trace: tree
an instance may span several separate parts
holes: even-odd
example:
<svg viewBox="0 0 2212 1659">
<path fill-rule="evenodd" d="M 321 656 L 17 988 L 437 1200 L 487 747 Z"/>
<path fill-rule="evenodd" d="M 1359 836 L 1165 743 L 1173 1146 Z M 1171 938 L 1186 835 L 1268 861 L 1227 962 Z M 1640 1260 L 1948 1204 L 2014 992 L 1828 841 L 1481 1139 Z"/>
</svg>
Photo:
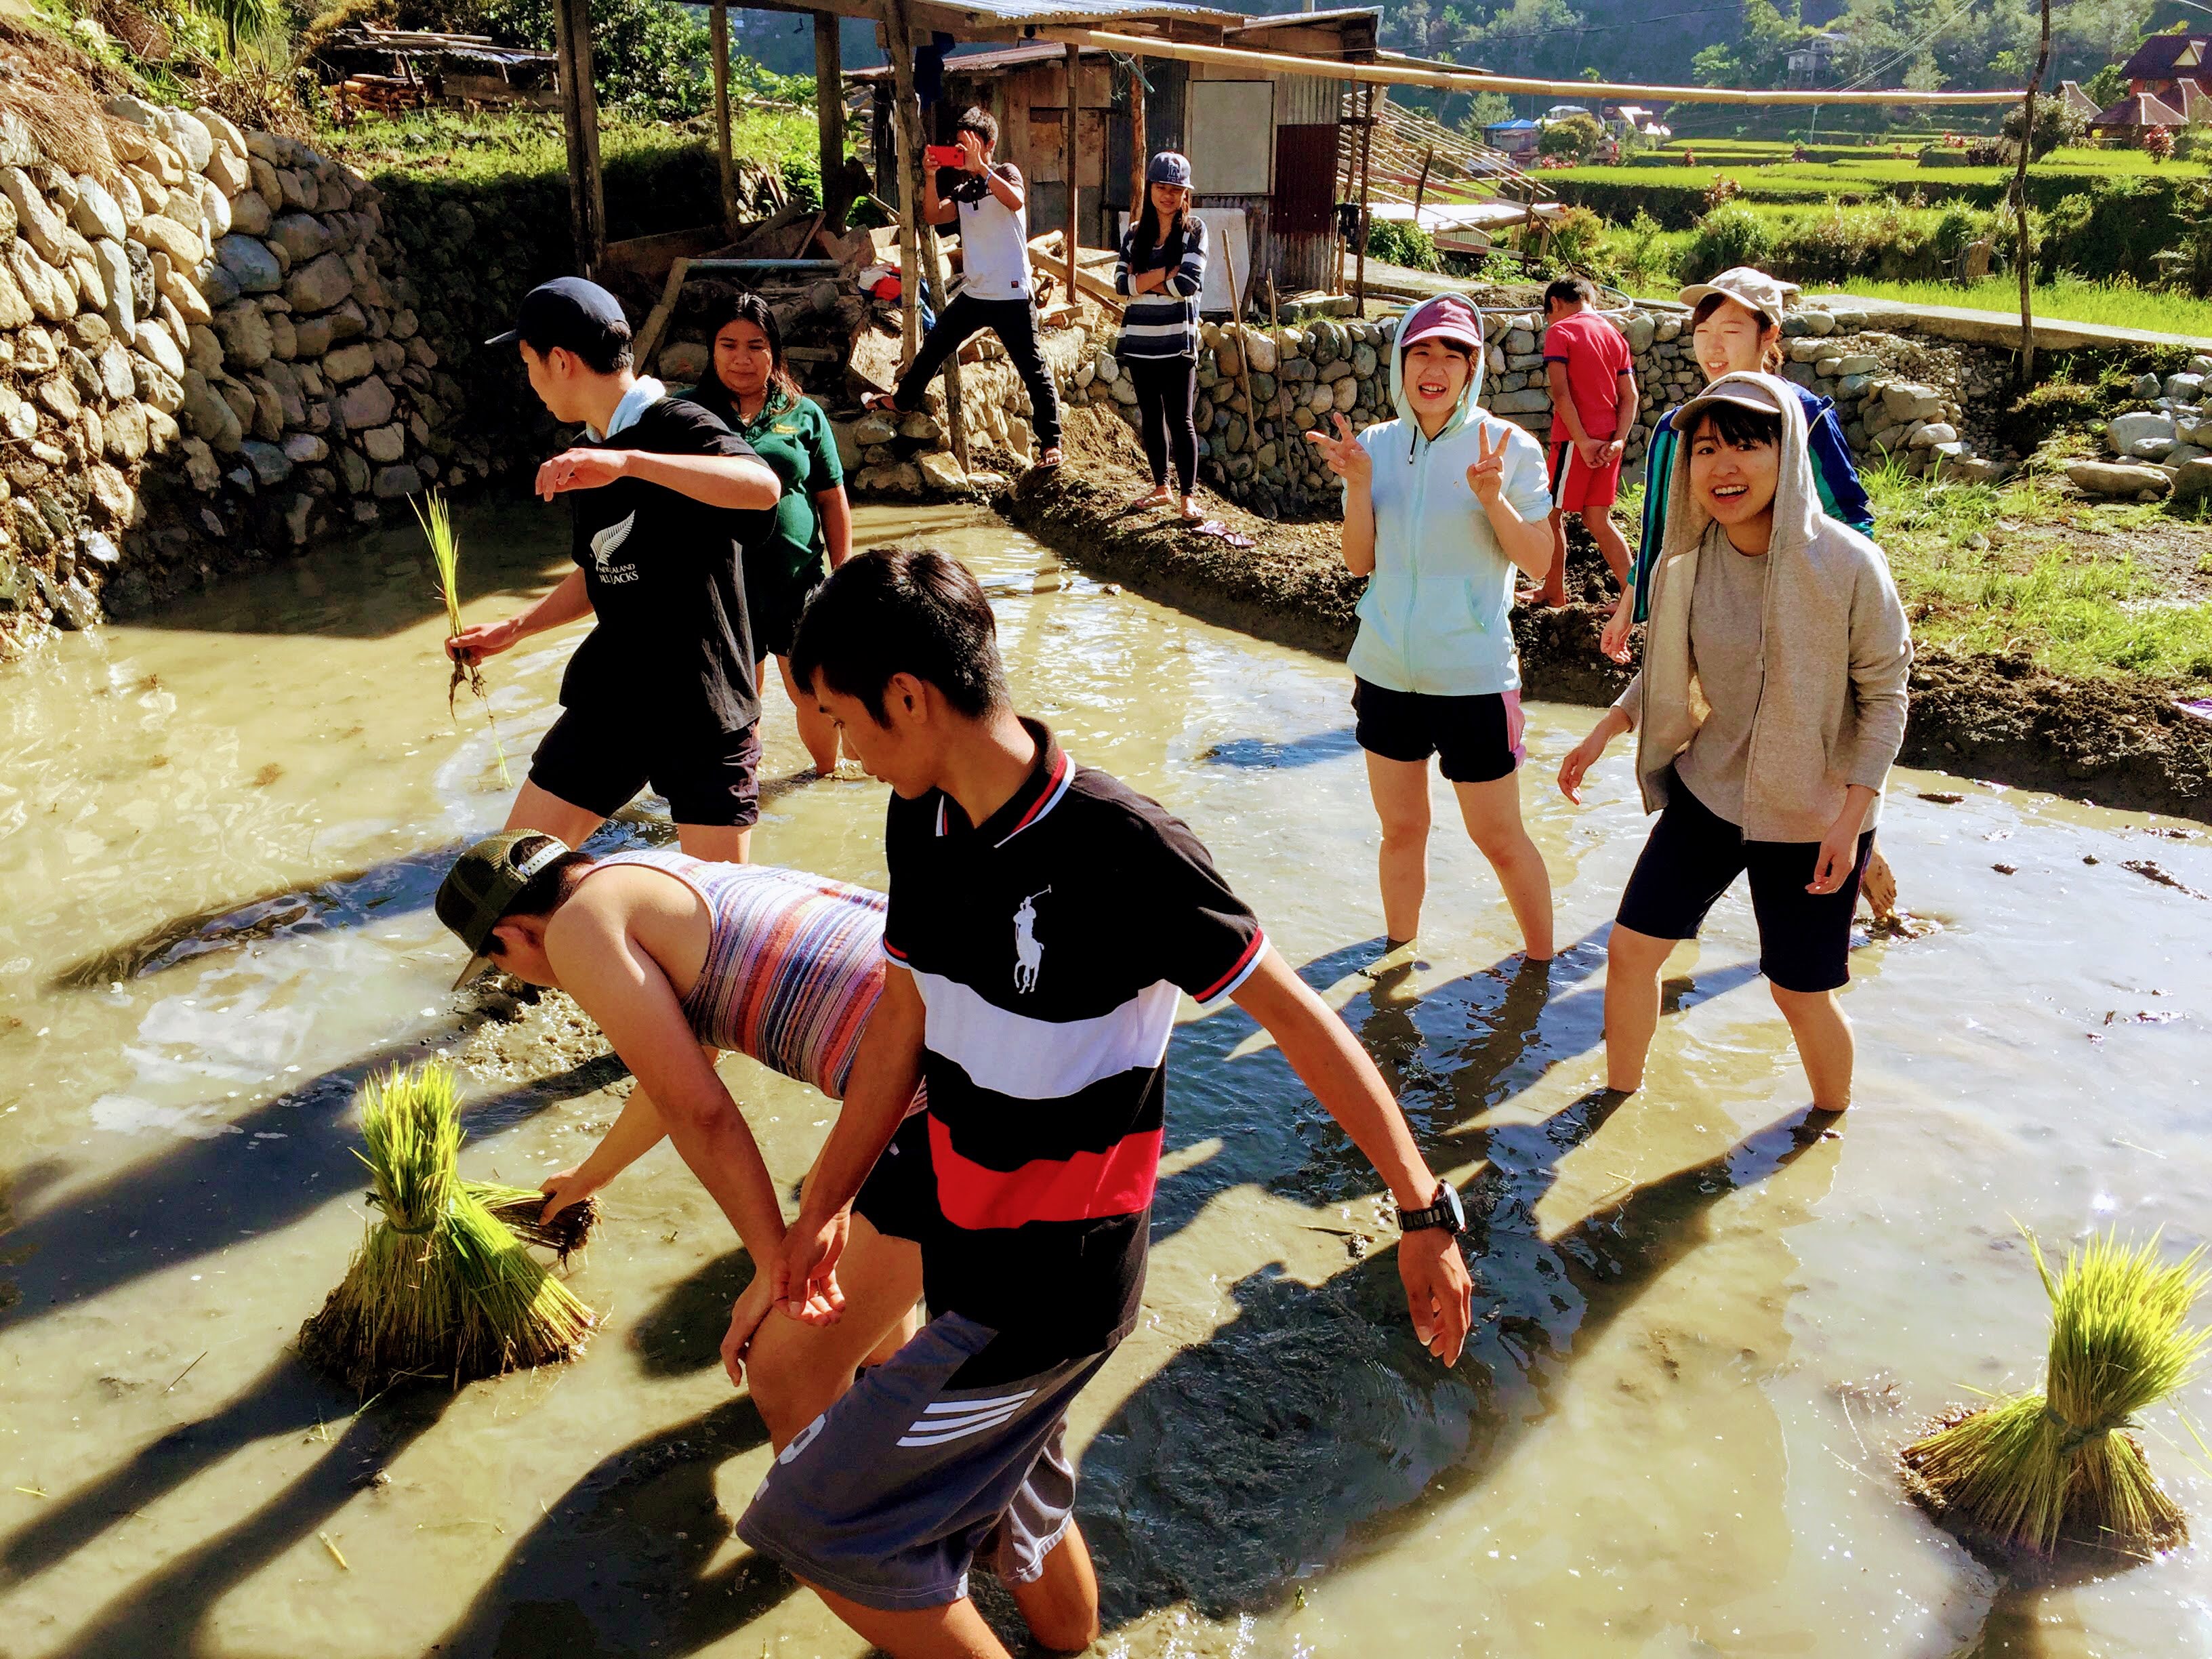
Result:
<svg viewBox="0 0 2212 1659">
<path fill-rule="evenodd" d="M 2086 130 L 2086 120 L 2068 109 L 2063 98 L 2045 92 L 2037 101 L 2031 160 L 2039 160 L 2057 148 L 2079 143 Z M 2020 140 L 2022 121 L 2021 107 L 2014 105 L 2006 114 L 2001 130 L 2002 136 L 2015 145 Z M 2023 68 L 2020 78 L 2024 83 L 2030 70 Z"/>
<path fill-rule="evenodd" d="M 2126 91 L 2127 82 L 2119 63 L 2107 63 L 2083 84 L 2083 92 L 2101 111 L 2118 102 Z"/>
<path fill-rule="evenodd" d="M 1578 164 L 1594 151 L 1602 140 L 1602 131 L 1594 117 L 1577 114 L 1547 125 L 1539 138 L 1539 155 L 1547 156 L 1564 156 Z"/>
<path fill-rule="evenodd" d="M 1462 131 L 1478 138 L 1484 128 L 1514 118 L 1511 100 L 1504 94 L 1494 92 L 1483 92 L 1474 94 L 1467 114 L 1461 124 Z"/>
</svg>

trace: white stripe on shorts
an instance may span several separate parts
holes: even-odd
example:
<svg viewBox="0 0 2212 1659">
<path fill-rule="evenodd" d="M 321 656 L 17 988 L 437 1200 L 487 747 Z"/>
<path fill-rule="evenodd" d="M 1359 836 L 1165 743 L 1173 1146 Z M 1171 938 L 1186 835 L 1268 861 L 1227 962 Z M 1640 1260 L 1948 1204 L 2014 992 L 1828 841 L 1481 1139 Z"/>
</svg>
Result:
<svg viewBox="0 0 2212 1659">
<path fill-rule="evenodd" d="M 908 1434 L 897 1441 L 898 1447 L 933 1446 L 969 1437 L 1004 1425 L 1018 1414 L 1018 1407 L 1009 1407 L 979 1418 L 964 1419 L 935 1419 L 915 1424 Z"/>
<path fill-rule="evenodd" d="M 1032 1397 L 1036 1390 L 1030 1389 L 1012 1395 L 985 1399 L 966 1399 L 932 1402 L 924 1408 L 926 1414 L 966 1414 L 972 1412 L 1009 1405 L 1017 1405 Z"/>
</svg>

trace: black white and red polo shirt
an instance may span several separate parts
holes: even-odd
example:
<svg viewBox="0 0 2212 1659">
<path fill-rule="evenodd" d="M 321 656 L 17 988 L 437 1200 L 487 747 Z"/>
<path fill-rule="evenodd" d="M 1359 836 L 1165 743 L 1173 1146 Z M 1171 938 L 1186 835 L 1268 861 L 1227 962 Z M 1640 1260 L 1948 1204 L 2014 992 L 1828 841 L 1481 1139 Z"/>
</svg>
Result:
<svg viewBox="0 0 2212 1659">
<path fill-rule="evenodd" d="M 1206 1004 L 1242 985 L 1267 948 L 1260 923 L 1219 877 L 1205 848 L 1185 824 L 1110 776 L 1075 764 L 1041 723 L 1024 720 L 1040 751 L 1024 787 L 981 827 L 941 792 L 890 804 L 885 839 L 890 884 L 884 949 L 913 974 L 925 1006 L 929 1154 L 938 1217 L 922 1241 L 926 1296 L 933 1314 L 957 1310 L 1000 1332 L 981 1369 L 1013 1376 L 1112 1346 L 1133 1324 L 1141 1295 L 1152 1202 L 1163 1140 L 1165 1056 L 1181 992 Z"/>
</svg>

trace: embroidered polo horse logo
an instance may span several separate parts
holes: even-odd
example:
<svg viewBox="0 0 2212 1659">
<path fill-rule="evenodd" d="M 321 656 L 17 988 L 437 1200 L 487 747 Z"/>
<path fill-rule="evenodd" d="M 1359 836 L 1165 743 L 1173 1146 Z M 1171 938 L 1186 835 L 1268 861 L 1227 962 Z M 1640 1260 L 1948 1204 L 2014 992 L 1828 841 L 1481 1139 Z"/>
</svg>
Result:
<svg viewBox="0 0 2212 1659">
<path fill-rule="evenodd" d="M 1050 887 L 1023 898 L 1014 915 L 1016 962 L 1014 981 L 1018 993 L 1027 994 L 1036 988 L 1041 967 L 1042 948 L 1035 932 L 1036 915 L 1034 900 L 1049 894 L 1053 890 Z"/>
</svg>

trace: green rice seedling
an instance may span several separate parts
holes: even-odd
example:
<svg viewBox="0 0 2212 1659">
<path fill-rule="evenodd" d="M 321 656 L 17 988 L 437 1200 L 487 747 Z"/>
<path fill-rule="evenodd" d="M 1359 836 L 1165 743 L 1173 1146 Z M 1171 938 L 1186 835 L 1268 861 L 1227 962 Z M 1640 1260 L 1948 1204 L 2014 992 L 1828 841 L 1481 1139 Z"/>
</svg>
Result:
<svg viewBox="0 0 2212 1659">
<path fill-rule="evenodd" d="M 595 1196 L 566 1206 L 549 1223 L 542 1218 L 547 1194 L 538 1189 L 514 1187 L 494 1182 L 466 1182 L 469 1193 L 523 1242 L 554 1250 L 564 1264 L 568 1255 L 585 1248 L 599 1217 Z"/>
<path fill-rule="evenodd" d="M 458 1083 L 449 1066 L 430 1062 L 371 1077 L 362 1088 L 365 1162 L 375 1182 L 371 1200 L 378 1210 L 343 1280 L 299 1334 L 302 1357 L 367 1395 L 408 1378 L 447 1378 L 452 1384 L 574 1357 L 595 1323 L 593 1313 L 543 1267 L 457 1172 L 460 1138 Z"/>
<path fill-rule="evenodd" d="M 2048 1555 L 2063 1539 L 2143 1558 L 2186 1541 L 2186 1518 L 2151 1474 L 2134 1429 L 2140 1414 L 2190 1381 L 2206 1345 L 2208 1331 L 2184 1328 L 2191 1304 L 2208 1283 L 2202 1247 L 2172 1264 L 2160 1261 L 2155 1239 L 2133 1249 L 2119 1244 L 2115 1232 L 2072 1249 L 2056 1273 L 2031 1236 L 2029 1246 L 2054 1311 L 2045 1389 L 1950 1414 L 1899 1454 L 1907 1490 L 1935 1516 L 1990 1542 Z"/>
<path fill-rule="evenodd" d="M 428 491 L 428 508 L 410 500 L 410 504 L 429 544 L 449 623 L 448 639 L 463 632 L 457 580 L 459 550 L 457 536 L 453 527 L 448 503 L 440 490 Z M 501 787 L 512 787 L 512 781 L 480 667 L 455 657 L 448 685 L 449 714 L 456 716 L 455 700 L 459 689 L 465 683 L 485 708 L 489 726 L 494 739 Z"/>
</svg>

